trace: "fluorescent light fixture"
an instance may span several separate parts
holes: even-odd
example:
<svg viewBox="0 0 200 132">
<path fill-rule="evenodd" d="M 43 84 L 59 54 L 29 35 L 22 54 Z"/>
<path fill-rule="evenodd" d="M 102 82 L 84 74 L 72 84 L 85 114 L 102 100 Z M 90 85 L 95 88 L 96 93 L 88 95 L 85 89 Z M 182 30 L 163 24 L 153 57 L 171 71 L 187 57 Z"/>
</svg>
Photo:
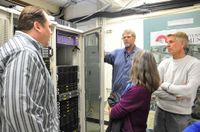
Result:
<svg viewBox="0 0 200 132">
<path fill-rule="evenodd" d="M 176 26 L 180 25 L 193 24 L 194 23 L 194 19 L 192 18 L 186 18 L 184 19 L 180 19 L 169 21 L 168 22 L 168 26 Z"/>
</svg>

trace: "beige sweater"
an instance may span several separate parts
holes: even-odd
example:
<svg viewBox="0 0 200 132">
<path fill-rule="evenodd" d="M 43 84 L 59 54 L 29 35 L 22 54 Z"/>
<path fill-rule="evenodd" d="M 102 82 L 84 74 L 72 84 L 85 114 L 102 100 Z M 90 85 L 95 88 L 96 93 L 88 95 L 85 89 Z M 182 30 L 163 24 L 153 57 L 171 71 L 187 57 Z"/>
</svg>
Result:
<svg viewBox="0 0 200 132">
<path fill-rule="evenodd" d="M 197 59 L 188 55 L 187 55 L 183 58 L 174 60 L 173 58 L 169 58 L 161 62 L 158 68 L 161 80 L 161 84 L 159 88 L 160 89 L 155 92 L 155 94 L 158 98 L 157 105 L 164 110 L 170 112 L 180 114 L 191 114 L 192 110 L 191 108 L 192 108 L 193 103 L 196 96 L 197 89 L 200 84 L 200 61 Z M 177 101 L 176 99 L 177 95 L 183 99 L 181 101 Z"/>
</svg>

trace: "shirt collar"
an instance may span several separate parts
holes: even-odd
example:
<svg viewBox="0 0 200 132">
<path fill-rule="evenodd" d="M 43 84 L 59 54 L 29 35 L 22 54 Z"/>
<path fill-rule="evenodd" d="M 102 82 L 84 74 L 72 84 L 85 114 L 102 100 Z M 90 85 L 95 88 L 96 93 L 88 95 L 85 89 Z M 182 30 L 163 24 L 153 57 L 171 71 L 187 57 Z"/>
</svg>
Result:
<svg viewBox="0 0 200 132">
<path fill-rule="evenodd" d="M 132 47 L 132 51 L 129 53 L 127 51 L 125 47 L 124 49 L 124 53 L 126 54 L 134 54 L 132 53 L 136 52 L 137 48 L 135 45 L 133 49 Z"/>
<path fill-rule="evenodd" d="M 28 34 L 21 31 L 16 31 L 15 34 L 17 37 L 19 35 L 24 37 L 30 41 L 31 41 L 33 45 L 36 49 L 42 53 L 43 46 L 42 46 L 40 42 L 39 42 L 29 35 Z"/>
</svg>

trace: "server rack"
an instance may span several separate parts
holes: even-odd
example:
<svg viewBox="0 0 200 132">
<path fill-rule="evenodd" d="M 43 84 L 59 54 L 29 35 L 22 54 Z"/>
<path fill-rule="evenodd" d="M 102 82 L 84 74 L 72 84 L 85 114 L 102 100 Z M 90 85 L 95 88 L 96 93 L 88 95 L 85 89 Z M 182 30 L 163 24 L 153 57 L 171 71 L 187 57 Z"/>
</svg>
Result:
<svg viewBox="0 0 200 132">
<path fill-rule="evenodd" d="M 43 48 L 42 51 L 42 56 L 48 70 L 51 75 L 50 63 L 51 63 L 50 59 L 53 55 L 53 51 L 51 47 L 47 47 L 49 48 Z"/>
<path fill-rule="evenodd" d="M 52 71 L 52 76 L 54 80 L 57 87 L 56 92 L 58 96 L 57 100 L 58 104 L 59 111 L 60 129 L 63 132 L 70 132 L 79 131 L 84 132 L 97 131 L 104 131 L 104 105 L 103 98 L 104 88 L 103 90 L 104 85 L 103 65 L 104 65 L 103 58 L 103 45 L 100 45 L 100 28 L 97 28 L 90 31 L 84 33 L 82 31 L 57 24 L 55 24 L 54 28 L 53 26 L 52 46 L 55 56 L 52 57 L 51 67 Z M 86 116 L 87 110 L 89 106 L 87 105 L 91 95 L 96 97 L 89 101 L 94 103 L 92 103 L 91 107 L 96 107 L 92 112 L 92 114 L 90 110 L 90 117 L 95 119 L 95 122 L 91 122 L 88 120 L 88 115 Z M 98 60 L 95 60 L 95 66 L 91 65 L 91 62 L 94 56 L 95 54 L 95 59 L 98 55 Z M 89 57 L 90 59 L 86 59 L 90 53 L 93 57 Z M 94 128 L 87 129 L 89 128 L 91 123 Z M 98 86 L 94 87 L 95 81 Z M 90 81 L 94 82 L 91 85 Z M 98 87 L 98 90 L 94 90 Z M 70 107 L 66 107 L 67 104 Z M 91 61 L 85 61 L 87 60 L 91 60 Z M 94 92 L 96 94 L 91 94 Z"/>
<path fill-rule="evenodd" d="M 60 130 L 64 132 L 67 132 L 80 131 L 79 128 L 79 124 L 78 105 L 78 94 L 79 96 L 78 87 L 78 77 L 77 79 L 78 71 L 78 66 L 68 65 L 57 66 L 58 81 L 57 82 L 57 94 L 58 110 L 60 125 Z"/>
<path fill-rule="evenodd" d="M 11 36 L 12 38 L 13 32 L 13 14 L 10 12 L 13 12 L 5 8 L 0 6 L 0 26 L 1 24 L 0 29 L 0 46 L 2 46 L 6 41 L 7 43 L 7 41 Z"/>
<path fill-rule="evenodd" d="M 55 34 L 56 40 L 56 50 L 55 48 L 56 54 L 56 71 L 57 81 L 56 79 L 57 87 L 57 96 L 58 114 L 60 125 L 60 131 L 63 132 L 76 132 L 80 131 L 80 127 L 79 116 L 80 118 L 79 111 L 79 88 L 78 90 L 79 79 L 78 74 L 79 76 L 79 64 L 78 62 L 74 63 L 74 59 L 76 59 L 77 50 L 81 50 L 78 47 L 79 44 L 78 39 L 79 35 L 76 33 L 71 32 L 56 28 Z"/>
</svg>

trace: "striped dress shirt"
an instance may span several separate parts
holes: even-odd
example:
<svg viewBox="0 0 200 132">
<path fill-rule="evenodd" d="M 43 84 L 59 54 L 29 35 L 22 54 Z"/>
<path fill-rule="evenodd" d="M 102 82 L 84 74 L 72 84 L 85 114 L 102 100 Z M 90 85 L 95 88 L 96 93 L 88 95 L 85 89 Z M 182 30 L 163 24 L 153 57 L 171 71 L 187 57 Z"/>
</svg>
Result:
<svg viewBox="0 0 200 132">
<path fill-rule="evenodd" d="M 5 45 L 0 48 L 0 131 L 3 132 L 58 132 L 59 125 L 58 124 L 57 110 L 56 97 L 54 90 L 53 84 L 49 73 L 46 67 L 41 54 L 42 46 L 35 40 L 27 34 L 17 30 L 14 37 L 8 41 Z"/>
</svg>

